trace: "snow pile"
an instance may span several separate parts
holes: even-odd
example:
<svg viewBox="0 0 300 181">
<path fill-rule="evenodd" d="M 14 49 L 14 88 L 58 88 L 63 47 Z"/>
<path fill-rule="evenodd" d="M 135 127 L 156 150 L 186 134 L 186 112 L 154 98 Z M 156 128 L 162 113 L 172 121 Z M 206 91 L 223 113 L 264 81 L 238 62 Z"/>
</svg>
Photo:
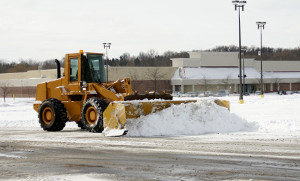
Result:
<svg viewBox="0 0 300 181">
<path fill-rule="evenodd" d="M 223 133 L 243 131 L 247 131 L 256 129 L 256 124 L 252 123 L 248 123 L 246 120 L 242 119 L 234 114 L 230 113 L 226 108 L 218 106 L 211 100 L 200 100 L 194 103 L 175 105 L 161 111 L 145 116 L 141 116 L 140 118 L 127 120 L 126 128 L 128 131 L 127 136 L 160 136 L 183 135 L 196 135 L 210 133 Z"/>
</svg>

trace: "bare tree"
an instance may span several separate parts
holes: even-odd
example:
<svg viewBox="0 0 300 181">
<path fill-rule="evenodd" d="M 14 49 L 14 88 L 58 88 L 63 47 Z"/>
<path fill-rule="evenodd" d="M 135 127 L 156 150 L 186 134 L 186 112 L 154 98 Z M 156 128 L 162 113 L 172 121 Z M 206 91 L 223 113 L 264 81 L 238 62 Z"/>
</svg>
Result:
<svg viewBox="0 0 300 181">
<path fill-rule="evenodd" d="M 159 71 L 159 68 L 154 68 L 152 69 L 148 69 L 148 71 L 146 73 L 146 78 L 153 81 L 154 86 L 154 90 L 156 93 L 157 89 L 157 81 L 160 80 L 164 79 L 166 75 L 166 74 Z"/>
<path fill-rule="evenodd" d="M 257 80 L 259 87 L 258 91 L 259 90 L 261 91 L 265 88 L 261 86 L 261 79 L 259 78 L 255 79 Z M 263 84 L 263 86 L 264 86 L 264 85 Z M 264 91 L 265 91 L 265 90 L 264 89 Z"/>
<path fill-rule="evenodd" d="M 230 78 L 231 80 L 231 75 L 229 74 L 222 80 L 221 81 L 224 86 L 224 89 L 227 90 L 229 83 Z"/>
<path fill-rule="evenodd" d="M 147 54 L 149 57 L 154 59 L 158 54 L 154 49 L 150 49 L 147 53 Z"/>
<path fill-rule="evenodd" d="M 154 50 L 153 49 L 149 50 L 147 53 L 141 52 L 140 52 L 138 57 L 136 58 L 140 58 L 139 59 L 144 66 L 153 66 L 157 65 L 155 63 L 156 59 L 158 56 L 157 52 Z"/>
<path fill-rule="evenodd" d="M 206 91 L 208 90 L 208 82 L 209 82 L 205 75 L 203 73 L 202 75 L 202 82 L 204 84 L 202 84 L 205 92 Z"/>
<path fill-rule="evenodd" d="M 141 83 L 142 82 L 138 81 L 138 75 L 136 71 L 130 71 L 128 75 L 132 82 L 133 88 L 134 90 L 138 90 L 137 89 Z"/>
<path fill-rule="evenodd" d="M 129 61 L 130 63 L 131 57 L 129 53 L 123 53 L 120 57 L 120 63 L 119 61 L 120 66 L 126 66 L 128 63 Z"/>
<path fill-rule="evenodd" d="M 10 86 L 9 88 L 10 85 L 8 81 L 4 81 L 0 82 L 0 87 L 1 93 L 4 99 L 4 103 L 6 100 L 7 95 L 10 93 Z"/>
<path fill-rule="evenodd" d="M 56 64 L 54 60 L 53 59 L 51 60 L 47 60 L 43 62 L 39 65 L 40 68 L 40 65 L 43 70 L 48 69 L 55 69 L 56 68 Z"/>
<path fill-rule="evenodd" d="M 277 78 L 274 79 L 274 84 L 275 82 L 277 92 L 280 91 L 280 83 L 281 79 Z"/>
</svg>

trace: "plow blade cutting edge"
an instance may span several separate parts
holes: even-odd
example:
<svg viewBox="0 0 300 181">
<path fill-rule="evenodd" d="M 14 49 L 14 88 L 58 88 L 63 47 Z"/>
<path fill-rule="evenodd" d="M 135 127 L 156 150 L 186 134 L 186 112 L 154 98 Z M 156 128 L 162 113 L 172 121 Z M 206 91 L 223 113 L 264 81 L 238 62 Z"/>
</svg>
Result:
<svg viewBox="0 0 300 181">
<path fill-rule="evenodd" d="M 104 128 L 109 130 L 116 129 L 124 129 L 124 135 L 127 131 L 123 128 L 125 128 L 126 123 L 126 119 L 133 119 L 137 118 L 141 116 L 145 116 L 155 112 L 160 111 L 169 107 L 172 105 L 180 104 L 185 103 L 189 103 L 196 102 L 196 100 L 174 101 L 176 100 L 165 100 L 163 101 L 123 101 L 111 102 L 104 112 L 103 114 L 103 118 Z M 218 105 L 227 108 L 229 111 L 230 109 L 229 101 L 217 99 L 213 101 Z"/>
</svg>

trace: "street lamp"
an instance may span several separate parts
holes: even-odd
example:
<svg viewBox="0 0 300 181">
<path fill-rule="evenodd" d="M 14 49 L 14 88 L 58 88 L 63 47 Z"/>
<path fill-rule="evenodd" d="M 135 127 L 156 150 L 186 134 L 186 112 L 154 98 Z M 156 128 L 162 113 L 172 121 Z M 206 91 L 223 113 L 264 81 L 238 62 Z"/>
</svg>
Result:
<svg viewBox="0 0 300 181">
<path fill-rule="evenodd" d="M 240 14 L 240 10 L 244 11 L 244 6 L 246 5 L 246 1 L 244 0 L 245 1 L 239 0 L 236 0 L 232 1 L 232 2 L 235 7 L 235 10 L 238 10 L 239 27 L 239 75 L 240 83 L 240 87 L 239 91 L 240 89 L 239 103 L 242 104 L 244 103 L 243 97 L 242 84 L 242 73 L 241 66 L 242 68 L 241 57 L 241 27 Z"/>
<path fill-rule="evenodd" d="M 245 78 L 247 77 L 245 73 L 245 66 L 244 62 L 245 60 L 245 56 L 246 50 L 244 49 L 242 50 L 243 60 L 243 66 L 242 64 L 243 70 L 243 95 L 246 95 L 246 89 Z"/>
<path fill-rule="evenodd" d="M 256 23 L 258 27 L 259 30 L 260 28 L 260 40 L 261 38 L 260 47 L 261 45 L 260 50 L 261 66 L 261 95 L 260 95 L 263 99 L 264 95 L 263 80 L 263 76 L 262 61 L 262 31 L 264 28 L 266 24 L 266 22 L 256 22 Z"/>
<path fill-rule="evenodd" d="M 106 82 L 108 82 L 108 49 L 110 49 L 111 43 L 103 43 L 104 49 L 106 49 Z"/>
</svg>

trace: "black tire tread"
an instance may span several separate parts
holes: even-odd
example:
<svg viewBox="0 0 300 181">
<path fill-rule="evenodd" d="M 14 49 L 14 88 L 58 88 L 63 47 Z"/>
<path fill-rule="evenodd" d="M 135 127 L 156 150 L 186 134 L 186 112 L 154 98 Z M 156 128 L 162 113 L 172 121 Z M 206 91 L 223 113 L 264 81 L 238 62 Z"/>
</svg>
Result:
<svg viewBox="0 0 300 181">
<path fill-rule="evenodd" d="M 41 105 L 39 111 L 39 122 L 42 128 L 46 131 L 61 131 L 65 127 L 66 123 L 68 120 L 66 108 L 65 108 L 63 103 L 60 103 L 62 102 L 58 100 L 53 98 L 52 98 L 45 100 Z M 42 105 L 47 103 L 48 104 L 52 104 L 54 113 L 54 119 L 55 119 L 53 123 L 50 127 L 46 127 L 44 123 L 43 122 L 41 112 L 42 110 L 40 109 L 44 106 Z"/>
<path fill-rule="evenodd" d="M 76 123 L 79 128 L 83 130 L 86 129 L 83 124 L 81 120 L 79 121 L 76 122 Z"/>
<path fill-rule="evenodd" d="M 104 128 L 103 127 L 103 113 L 106 108 L 107 108 L 108 104 L 106 101 L 98 97 L 93 97 L 89 99 L 88 99 L 84 105 L 83 104 L 82 114 L 82 118 L 81 120 L 84 127 L 84 128 L 88 130 L 88 131 L 101 133 L 102 132 Z M 86 122 L 85 117 L 85 107 L 89 105 L 95 105 L 96 110 L 97 108 L 98 113 L 100 113 L 100 117 L 97 123 L 94 127 L 90 127 L 90 125 Z"/>
</svg>

